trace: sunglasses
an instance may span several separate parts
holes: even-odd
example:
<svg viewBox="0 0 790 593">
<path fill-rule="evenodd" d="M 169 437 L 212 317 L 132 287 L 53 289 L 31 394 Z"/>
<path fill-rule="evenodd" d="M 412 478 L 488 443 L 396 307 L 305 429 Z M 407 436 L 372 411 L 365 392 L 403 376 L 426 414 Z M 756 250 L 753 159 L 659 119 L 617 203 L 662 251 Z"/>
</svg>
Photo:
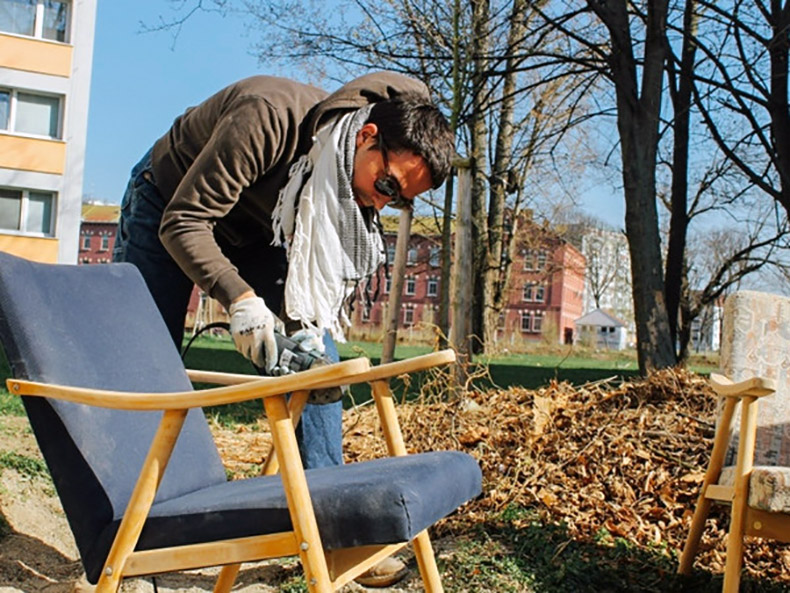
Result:
<svg viewBox="0 0 790 593">
<path fill-rule="evenodd" d="M 413 205 L 413 201 L 404 197 L 401 192 L 399 183 L 395 177 L 388 173 L 387 175 L 374 181 L 374 187 L 377 192 L 390 200 L 387 205 L 396 209 L 406 210 L 411 209 Z M 389 171 L 387 150 L 380 132 L 378 135 L 378 147 L 381 153 L 384 164 L 385 171 Z"/>
</svg>

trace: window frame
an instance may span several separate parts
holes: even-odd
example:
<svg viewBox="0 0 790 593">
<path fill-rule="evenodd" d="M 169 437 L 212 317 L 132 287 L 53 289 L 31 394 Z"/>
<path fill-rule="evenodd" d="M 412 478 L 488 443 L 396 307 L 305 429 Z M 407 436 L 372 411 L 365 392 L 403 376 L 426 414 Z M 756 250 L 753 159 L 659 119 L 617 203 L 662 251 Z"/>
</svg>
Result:
<svg viewBox="0 0 790 593">
<path fill-rule="evenodd" d="M 0 133 L 30 138 L 63 141 L 64 135 L 64 96 L 56 93 L 50 93 L 7 86 L 0 86 L 0 93 L 8 93 L 9 97 L 8 119 L 5 128 L 0 128 Z M 19 98 L 18 97 L 19 93 L 35 96 L 49 98 L 55 98 L 57 101 L 57 117 L 56 132 L 55 136 L 38 134 L 17 130 L 17 119 Z"/>
<path fill-rule="evenodd" d="M 408 296 L 416 296 L 416 276 L 406 276 L 404 286 L 404 294 Z"/>
<path fill-rule="evenodd" d="M 427 279 L 426 296 L 429 297 L 434 297 L 438 296 L 438 288 L 439 282 L 438 278 L 432 276 Z"/>
<path fill-rule="evenodd" d="M 57 0 L 66 6 L 66 23 L 64 31 L 64 39 L 62 40 L 45 37 L 44 34 L 45 0 L 36 0 L 35 5 L 33 19 L 33 34 L 31 35 L 9 31 L 4 29 L 0 29 L 0 33 L 60 44 L 71 44 L 74 4 L 73 0 Z"/>
<path fill-rule="evenodd" d="M 23 188 L 0 185 L 0 190 L 19 193 L 20 209 L 18 223 L 18 228 L 6 228 L 0 227 L 0 234 L 8 234 L 21 235 L 35 237 L 56 237 L 56 227 L 58 196 L 58 192 L 50 190 L 42 190 L 31 188 Z M 50 206 L 49 230 L 44 232 L 27 230 L 28 217 L 30 209 L 30 192 L 48 195 L 51 201 Z"/>
<path fill-rule="evenodd" d="M 531 322 L 532 316 L 530 312 L 526 311 L 521 311 L 520 328 L 522 333 L 530 333 L 532 330 L 532 326 Z"/>
</svg>

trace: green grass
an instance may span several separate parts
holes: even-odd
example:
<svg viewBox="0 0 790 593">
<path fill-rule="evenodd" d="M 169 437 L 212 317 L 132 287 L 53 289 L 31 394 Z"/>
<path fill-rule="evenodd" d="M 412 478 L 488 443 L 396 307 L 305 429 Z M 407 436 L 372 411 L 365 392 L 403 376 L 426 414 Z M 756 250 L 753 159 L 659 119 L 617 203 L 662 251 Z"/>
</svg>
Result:
<svg viewBox="0 0 790 593">
<path fill-rule="evenodd" d="M 662 547 L 640 548 L 623 538 L 615 537 L 603 530 L 590 540 L 573 539 L 564 525 L 547 523 L 529 510 L 511 507 L 497 517 L 493 517 L 459 540 L 459 546 L 450 557 L 440 560 L 446 591 L 529 591 L 533 593 L 590 593 L 604 591 L 608 593 L 664 593 L 668 591 L 683 591 L 699 593 L 718 593 L 721 589 L 721 575 L 697 570 L 687 577 L 676 574 L 677 558 Z M 741 592 L 788 593 L 789 585 L 767 580 L 754 581 L 744 574 L 741 584 Z"/>
<path fill-rule="evenodd" d="M 31 477 L 48 477 L 49 475 L 46 465 L 42 459 L 21 455 L 14 452 L 4 451 L 0 453 L 0 469 L 6 468 L 15 470 L 24 475 Z"/>
</svg>

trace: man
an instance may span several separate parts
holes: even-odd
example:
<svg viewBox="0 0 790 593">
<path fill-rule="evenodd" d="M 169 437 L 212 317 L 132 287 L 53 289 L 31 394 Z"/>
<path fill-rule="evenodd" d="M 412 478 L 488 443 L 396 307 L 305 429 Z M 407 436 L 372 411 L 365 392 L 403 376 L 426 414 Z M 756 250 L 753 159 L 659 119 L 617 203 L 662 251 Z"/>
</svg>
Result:
<svg viewBox="0 0 790 593">
<path fill-rule="evenodd" d="M 446 120 L 430 101 L 426 86 L 416 80 L 387 71 L 362 76 L 331 94 L 298 82 L 262 75 L 238 81 L 182 114 L 135 167 L 123 199 L 114 259 L 138 265 L 177 346 L 181 345 L 186 309 L 194 282 L 228 309 L 232 336 L 238 351 L 268 373 L 278 373 L 278 355 L 274 332 L 280 317 L 304 329 L 296 334 L 306 348 L 322 349 L 325 344 L 336 361 L 334 344 L 325 334 L 342 339 L 346 303 L 356 291 L 364 291 L 386 258 L 377 212 L 387 205 L 408 209 L 417 195 L 442 184 L 449 170 L 455 144 Z M 296 433 L 306 468 L 342 464 L 341 433 L 342 403 L 307 405 Z M 402 564 L 389 561 L 358 582 L 386 587 L 406 573 Z"/>
</svg>

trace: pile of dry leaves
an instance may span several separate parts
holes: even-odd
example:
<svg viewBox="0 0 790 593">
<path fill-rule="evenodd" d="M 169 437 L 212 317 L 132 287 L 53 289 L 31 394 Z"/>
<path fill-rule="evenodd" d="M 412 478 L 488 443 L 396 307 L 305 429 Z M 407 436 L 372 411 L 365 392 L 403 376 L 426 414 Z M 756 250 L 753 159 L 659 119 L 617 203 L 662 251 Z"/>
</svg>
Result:
<svg viewBox="0 0 790 593">
<path fill-rule="evenodd" d="M 544 521 L 565 522 L 572 537 L 600 541 L 602 532 L 627 539 L 640 546 L 662 548 L 673 554 L 682 548 L 713 439 L 716 401 L 705 380 L 690 372 L 667 369 L 641 381 L 624 383 L 600 382 L 577 387 L 558 382 L 538 390 L 515 388 L 475 392 L 449 403 L 433 396 L 398 408 L 404 435 L 410 451 L 464 449 L 479 460 L 484 476 L 484 494 L 453 519 L 455 527 L 488 519 L 510 505 L 531 509 Z M 385 455 L 374 406 L 362 406 L 346 413 L 345 453 L 350 462 Z M 790 581 L 790 547 L 756 541 L 747 546 L 746 568 L 756 576 Z M 252 471 L 268 444 L 268 435 L 253 430 L 245 435 L 251 440 L 242 446 L 237 435 L 219 443 L 233 471 Z M 726 513 L 714 510 L 703 538 L 698 564 L 715 572 L 723 572 Z"/>
</svg>

